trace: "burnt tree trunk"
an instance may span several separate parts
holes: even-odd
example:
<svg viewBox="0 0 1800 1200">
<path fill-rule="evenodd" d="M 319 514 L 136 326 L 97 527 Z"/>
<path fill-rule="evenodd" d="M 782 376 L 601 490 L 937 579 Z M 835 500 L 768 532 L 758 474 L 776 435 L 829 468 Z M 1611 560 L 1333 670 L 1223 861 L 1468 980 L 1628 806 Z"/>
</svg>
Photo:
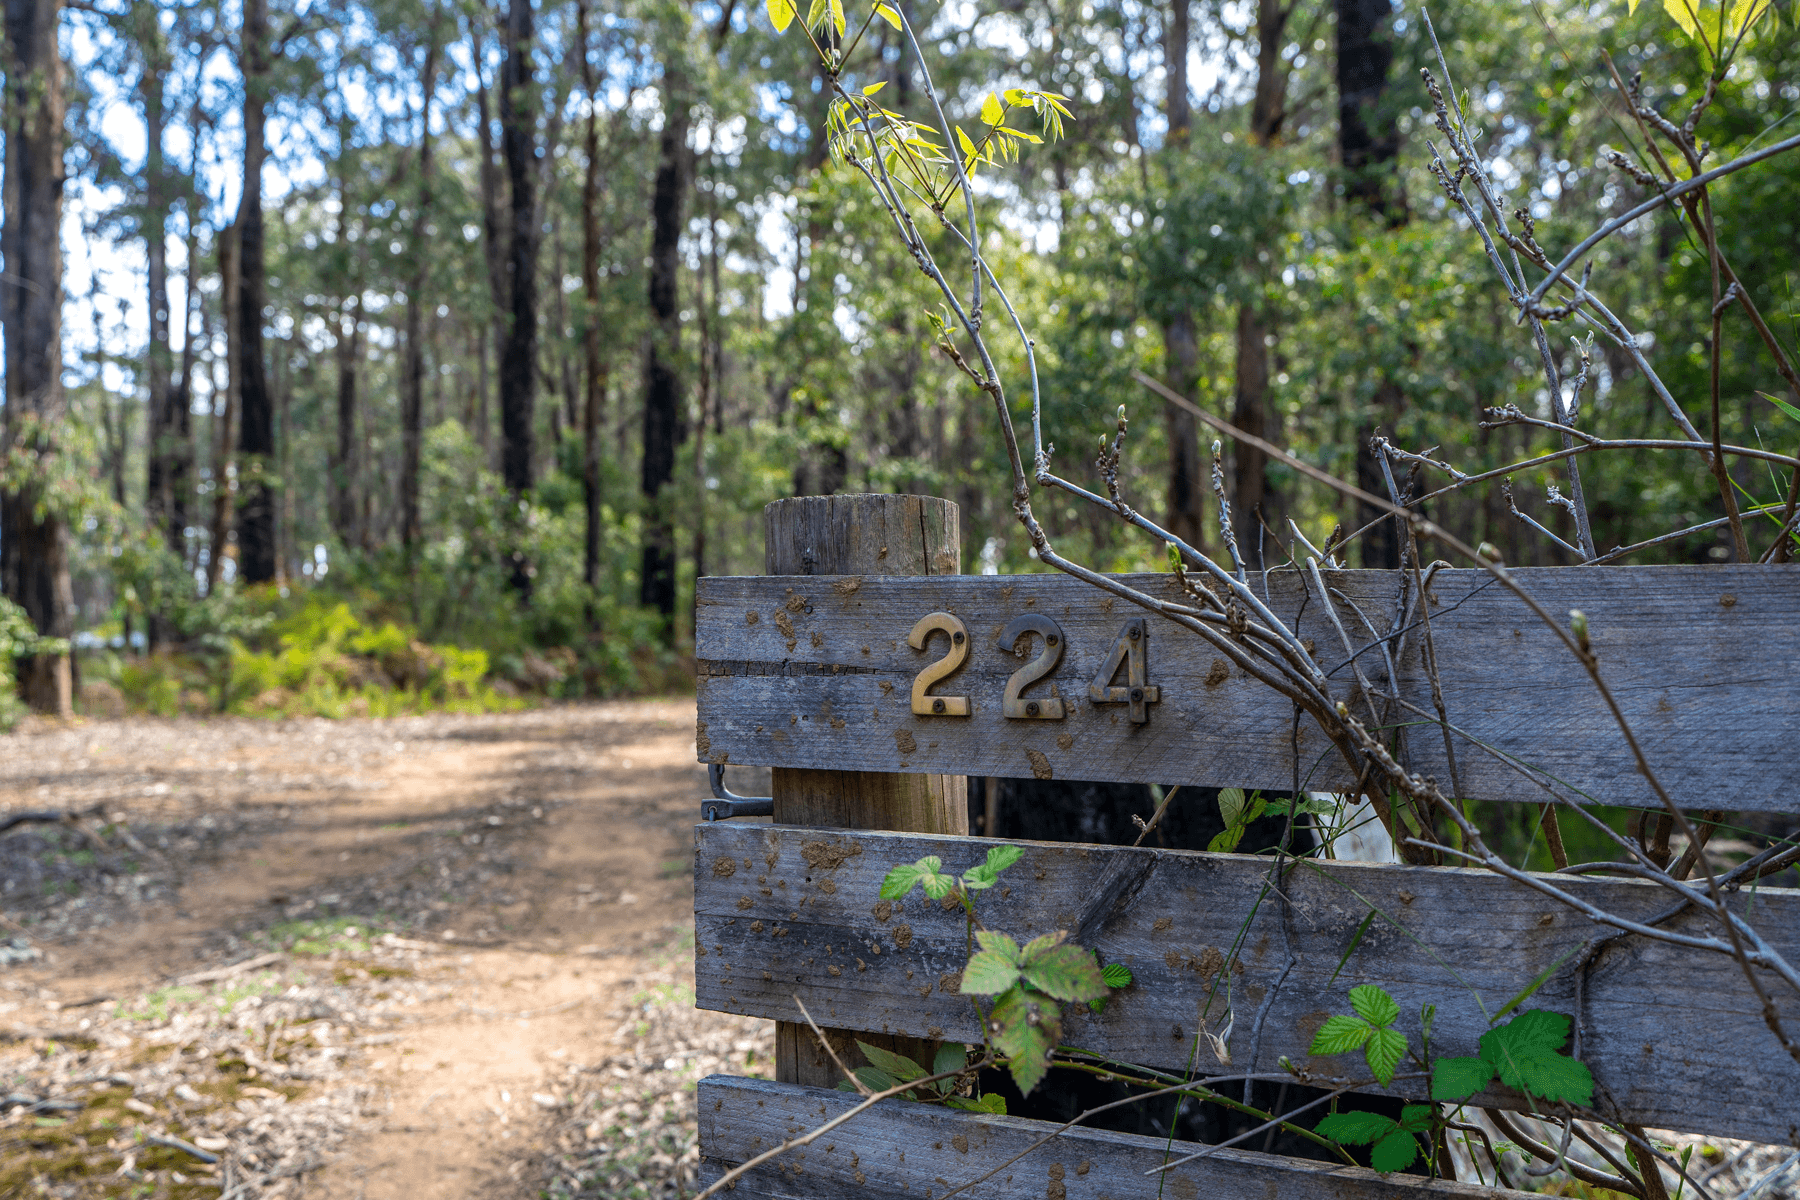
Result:
<svg viewBox="0 0 1800 1200">
<path fill-rule="evenodd" d="M 1204 547 L 1206 475 L 1201 454 L 1196 418 L 1184 408 L 1165 401 L 1163 415 L 1169 450 L 1169 473 L 1166 500 L 1166 529 L 1179 539 L 1196 548 Z M 1173 0 L 1164 32 L 1164 53 L 1168 131 L 1167 156 L 1185 154 L 1192 129 L 1187 66 L 1191 37 L 1190 0 Z M 1191 309 L 1185 307 L 1171 315 L 1163 326 L 1166 385 L 1179 395 L 1193 398 L 1199 374 L 1199 356 L 1195 318 Z"/>
<path fill-rule="evenodd" d="M 600 471 L 600 454 L 604 396 L 607 384 L 607 363 L 601 351 L 599 322 L 600 240 L 599 219 L 600 187 L 598 82 L 589 45 L 589 0 L 578 0 L 577 23 L 583 88 L 590 101 L 584 133 L 582 285 L 582 344 L 584 360 L 584 386 L 581 419 L 583 463 L 582 476 L 585 510 L 583 581 L 592 595 L 600 586 L 602 501 Z M 590 628 L 599 629 L 595 607 L 591 598 L 586 609 Z"/>
<path fill-rule="evenodd" d="M 1279 423 L 1269 420 L 1269 344 L 1273 336 L 1273 318 L 1263 302 L 1260 265 L 1254 260 L 1245 264 L 1251 295 L 1241 303 L 1237 321 L 1233 423 L 1247 432 L 1281 441 Z M 1267 148 L 1279 142 L 1285 122 L 1289 71 L 1279 56 L 1293 9 L 1277 0 L 1259 0 L 1257 23 L 1257 75 L 1250 120 L 1250 137 L 1254 145 Z M 1262 566 L 1260 547 L 1267 549 L 1259 527 L 1265 519 L 1278 530 L 1271 497 L 1266 480 L 1266 454 L 1241 440 L 1233 446 L 1233 522 L 1240 553 L 1247 564 Z"/>
<path fill-rule="evenodd" d="M 244 131 L 243 190 L 238 216 L 239 284 L 235 320 L 238 326 L 239 500 L 237 519 L 239 579 L 248 584 L 271 582 L 276 575 L 275 504 L 270 476 L 274 451 L 274 410 L 265 367 L 262 324 L 266 298 L 266 264 L 261 174 L 266 154 L 265 125 L 269 86 L 269 18 L 267 0 L 244 0 L 240 64 L 244 81 L 243 120 Z"/>
<path fill-rule="evenodd" d="M 690 120 L 687 78 L 675 55 L 671 55 L 664 74 L 665 111 L 652 197 L 652 230 L 648 295 L 652 323 L 646 367 L 641 489 L 646 509 L 642 549 L 640 602 L 662 614 L 665 639 L 675 637 L 676 581 L 676 546 L 671 498 L 664 493 L 673 479 L 676 453 L 683 436 L 678 279 L 678 244 L 683 225 L 690 164 L 687 142 Z"/>
<path fill-rule="evenodd" d="M 8 0 L 5 9 L 5 131 L 4 222 L 0 235 L 4 272 L 0 279 L 0 324 L 5 336 L 5 450 L 33 453 L 47 464 L 55 461 L 59 428 L 67 416 L 61 373 L 62 268 L 59 229 L 64 181 L 64 69 L 58 53 L 57 31 L 60 5 L 56 0 Z M 69 536 L 62 514 L 49 507 L 40 514 L 47 479 L 28 476 L 13 478 L 0 500 L 0 578 L 5 594 L 26 611 L 40 635 L 62 638 L 72 633 L 73 597 L 69 569 Z M 21 697 L 36 711 L 72 715 L 72 662 L 68 653 L 42 653 L 17 661 Z"/>
<path fill-rule="evenodd" d="M 405 312 L 405 356 L 402 369 L 401 397 L 402 453 L 400 480 L 400 530 L 403 549 L 409 569 L 414 562 L 421 533 L 419 488 L 423 414 L 424 364 L 423 325 L 423 298 L 428 272 L 428 227 L 433 206 L 433 142 L 430 128 L 439 50 L 436 12 L 432 13 L 420 79 L 422 97 L 418 170 L 418 192 L 408 248 L 413 259 Z"/>
<path fill-rule="evenodd" d="M 503 158 L 510 191 L 505 247 L 506 294 L 505 331 L 499 367 L 503 481 L 516 500 L 532 491 L 537 345 L 537 252 L 541 241 L 535 190 L 539 171 L 533 65 L 534 17 L 531 0 L 511 0 L 503 30 L 504 53 L 498 98 Z M 534 571 L 521 547 L 511 550 L 513 588 L 523 598 L 530 598 Z"/>
<path fill-rule="evenodd" d="M 190 451 L 185 428 L 185 399 L 175 388 L 168 280 L 167 240 L 171 202 L 164 142 L 166 130 L 166 82 L 171 58 L 153 6 L 144 6 L 138 12 L 137 37 L 143 60 L 139 89 L 146 125 L 146 150 L 141 227 L 145 243 L 149 343 L 146 356 L 146 524 L 174 553 L 181 554 L 185 543 L 187 470 L 184 459 Z M 161 640 L 160 622 L 152 617 L 149 635 L 153 642 Z"/>
<path fill-rule="evenodd" d="M 347 296 L 340 310 L 336 343 L 337 372 L 336 411 L 336 443 L 332 466 L 331 518 L 334 531 L 347 549 L 361 544 L 358 515 L 361 456 L 357 428 L 359 365 L 362 358 L 360 308 L 358 298 Z"/>
<path fill-rule="evenodd" d="M 1393 13 L 1389 0 L 1336 0 L 1336 75 L 1339 123 L 1338 138 L 1346 198 L 1397 225 L 1407 218 L 1404 200 L 1398 193 L 1392 166 L 1399 153 L 1399 133 L 1393 114 L 1382 114 L 1378 107 L 1387 90 L 1394 52 L 1384 30 Z"/>
<path fill-rule="evenodd" d="M 226 336 L 225 380 L 218 379 L 218 359 L 214 360 L 213 396 L 214 402 L 213 492 L 206 577 L 208 596 L 215 595 L 220 584 L 228 546 L 232 501 L 236 489 L 232 464 L 233 431 L 240 397 L 240 327 L 236 319 L 241 280 L 237 225 L 224 227 L 218 235 L 217 250 L 221 280 L 221 305 L 220 322 Z"/>
</svg>

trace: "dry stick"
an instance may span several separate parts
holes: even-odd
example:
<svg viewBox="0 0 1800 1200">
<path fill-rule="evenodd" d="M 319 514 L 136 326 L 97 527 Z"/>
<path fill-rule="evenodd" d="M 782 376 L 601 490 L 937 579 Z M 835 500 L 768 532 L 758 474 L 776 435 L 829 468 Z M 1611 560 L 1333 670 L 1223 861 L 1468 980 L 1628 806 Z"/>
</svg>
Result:
<svg viewBox="0 0 1800 1200">
<path fill-rule="evenodd" d="M 1139 835 L 1133 843 L 1133 847 L 1141 845 L 1147 836 L 1156 828 L 1173 799 L 1181 789 L 1181 785 L 1177 785 L 1166 793 L 1162 801 L 1155 810 L 1151 819 L 1143 825 Z"/>
<path fill-rule="evenodd" d="M 793 999 L 825 1050 L 835 1064 L 860 1095 L 867 1097 L 871 1091 L 842 1061 L 824 1033 L 816 1023 L 799 997 L 795 995 Z"/>
<path fill-rule="evenodd" d="M 1490 1108 L 1483 1110 L 1507 1138 L 1542 1162 L 1556 1164 L 1561 1158 L 1561 1165 L 1572 1177 L 1596 1186 L 1607 1187 L 1640 1197 L 1644 1194 L 1638 1181 L 1607 1174 L 1576 1160 L 1565 1159 L 1555 1150 L 1530 1137 L 1512 1123 L 1502 1111 Z"/>
<path fill-rule="evenodd" d="M 868 1110 L 881 1100 L 890 1098 L 920 1086 L 959 1076 L 967 1070 L 987 1065 L 985 1061 L 972 1068 L 966 1067 L 953 1071 L 943 1072 L 901 1084 L 889 1089 L 872 1094 L 856 1106 L 800 1136 L 792 1138 L 730 1170 L 695 1196 L 692 1200 L 703 1200 L 717 1193 L 754 1168 L 793 1149 L 809 1144 L 820 1136 Z"/>
</svg>

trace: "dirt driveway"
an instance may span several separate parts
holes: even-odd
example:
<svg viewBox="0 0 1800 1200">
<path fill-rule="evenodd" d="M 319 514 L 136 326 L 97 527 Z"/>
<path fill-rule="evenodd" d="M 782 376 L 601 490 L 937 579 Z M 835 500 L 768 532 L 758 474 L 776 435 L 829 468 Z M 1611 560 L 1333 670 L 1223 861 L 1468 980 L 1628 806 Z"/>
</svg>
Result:
<svg viewBox="0 0 1800 1200">
<path fill-rule="evenodd" d="M 692 701 L 589 704 L 505 716 L 297 722 L 132 720 L 34 728 L 0 739 L 0 815 L 48 808 L 84 814 L 75 822 L 23 824 L 0 838 L 0 1196 L 463 1197 L 673 1194 L 694 1161 L 690 1082 L 713 1070 L 766 1071 L 771 1035 L 766 1024 L 691 1011 L 691 833 L 706 775 L 694 762 Z"/>
</svg>

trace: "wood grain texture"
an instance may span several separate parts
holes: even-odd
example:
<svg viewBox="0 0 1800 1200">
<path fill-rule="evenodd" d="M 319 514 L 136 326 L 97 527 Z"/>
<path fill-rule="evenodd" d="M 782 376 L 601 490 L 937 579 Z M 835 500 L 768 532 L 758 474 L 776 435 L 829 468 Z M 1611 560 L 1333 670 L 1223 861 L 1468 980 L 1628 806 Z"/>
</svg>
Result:
<svg viewBox="0 0 1800 1200">
<path fill-rule="evenodd" d="M 1095 704 L 1087 689 L 1126 620 L 1141 611 L 1065 575 L 905 579 L 860 574 L 831 579 L 709 577 L 699 585 L 699 758 L 710 762 L 1283 789 L 1295 778 L 1292 708 L 1284 698 L 1232 668 L 1196 635 L 1150 618 L 1148 680 L 1162 690 L 1146 724 L 1131 724 L 1124 704 Z M 1519 569 L 1516 577 L 1551 612 L 1586 611 L 1602 670 L 1663 783 L 1683 807 L 1800 812 L 1800 569 L 1791 565 Z M 1432 582 L 1432 619 L 1449 721 L 1465 733 L 1456 752 L 1462 796 L 1540 802 L 1553 793 L 1622 805 L 1657 804 L 1597 691 L 1560 641 L 1483 571 L 1445 570 Z M 1024 694 L 1065 698 L 1064 720 L 1008 720 L 1000 712 L 1005 681 L 1024 661 L 994 645 L 1004 624 L 1026 612 L 1050 616 L 1065 630 L 1066 652 L 1056 672 Z M 940 609 L 965 620 L 973 642 L 969 663 L 935 690 L 971 697 L 970 717 L 915 717 L 908 702 L 914 675 L 944 653 L 940 639 L 924 652 L 909 649 L 904 638 L 916 618 Z M 1271 607 L 1315 648 L 1337 699 L 1350 699 L 1354 680 L 1334 628 L 1293 572 L 1270 576 Z M 1389 572 L 1343 571 L 1326 577 L 1384 631 L 1392 621 L 1397 579 Z M 1309 721 L 1300 723 L 1298 771 L 1305 788 L 1343 788 L 1353 782 L 1343 762 Z M 1413 769 L 1450 783 L 1442 737 L 1421 724 L 1406 735 L 1404 751 Z M 1403 697 L 1429 715 L 1433 707 L 1415 633 L 1396 668 Z M 1128 576 L 1143 591 L 1179 600 L 1170 575 Z M 1377 687 L 1386 685 L 1382 655 L 1371 651 L 1358 659 Z M 1368 642 L 1356 614 L 1339 602 L 1340 617 L 1359 648 Z"/>
<path fill-rule="evenodd" d="M 1185 1068 L 1202 1018 L 1215 1034 L 1231 1024 L 1230 1050 L 1238 1069 L 1274 1070 L 1281 1056 L 1323 1076 L 1362 1071 L 1360 1059 L 1307 1057 L 1312 1036 L 1330 1013 L 1348 1011 L 1346 992 L 1363 982 L 1385 987 L 1401 1005 L 1400 1028 L 1418 1049 L 1420 1006 L 1435 1004 L 1434 1054 L 1473 1055 L 1488 1020 L 1544 971 L 1555 968 L 1526 1006 L 1573 1014 L 1576 980 L 1562 962 L 1599 928 L 1564 907 L 1501 876 L 1455 869 L 1309 861 L 1292 869 L 1281 886 L 1291 911 L 1264 890 L 1271 862 L 1254 856 L 1019 842 L 1026 856 L 980 902 L 984 923 L 1022 939 L 1061 929 L 1132 971 L 1136 981 L 1100 1014 L 1069 1013 L 1064 1042 L 1120 1060 L 1165 1069 Z M 877 902 L 880 881 L 889 867 L 935 853 L 955 872 L 982 861 L 990 841 L 889 834 L 831 834 L 782 826 L 700 826 L 696 843 L 696 993 L 701 1008 L 786 1020 L 798 995 L 822 1025 L 978 1043 L 978 1022 L 958 974 L 968 955 L 963 917 L 915 894 L 900 903 Z M 1800 1146 L 1800 1067 L 1777 1046 L 1732 959 L 1635 937 L 1612 944 L 1587 973 L 1582 1056 L 1623 1117 L 1650 1126 Z M 1559 885 L 1608 911 L 1641 919 L 1665 909 L 1667 893 L 1645 882 L 1558 877 Z M 1754 899 L 1754 924 L 1790 962 L 1800 957 L 1800 891 L 1764 888 Z M 1771 975 L 1762 977 L 1789 1029 L 1800 1028 L 1800 998 Z M 1522 1096 L 1496 1087 L 1481 1102 L 1523 1109 Z M 1668 923 L 1673 930 L 1712 932 L 1691 914 Z M 1227 978 L 1219 974 L 1234 944 L 1243 947 Z M 1419 1098 L 1423 1083 L 1395 1086 L 1394 1093 Z M 1379 913 L 1345 960 L 1371 908 Z M 1264 1017 L 1261 1044 L 1252 1044 L 1259 1012 Z"/>
<path fill-rule="evenodd" d="M 960 560 L 959 510 L 955 504 L 936 498 L 906 495 L 855 494 L 787 499 L 770 503 L 764 511 L 766 561 L 769 572 L 796 575 L 944 576 L 958 573 Z M 781 823 L 822 828 L 895 830 L 935 834 L 968 834 L 967 781 L 963 775 L 859 771 L 855 762 L 841 762 L 826 770 L 777 764 L 770 773 L 774 819 Z M 833 1084 L 841 1074 L 809 1027 L 789 1020 L 777 1025 L 776 1062 L 778 1080 L 798 1084 Z M 770 614 L 776 628 L 809 615 L 815 608 L 794 589 L 783 588 L 781 606 Z M 871 1044 L 912 1057 L 927 1056 L 935 1049 L 917 1039 L 898 1035 L 875 1035 Z M 849 1032 L 824 1030 L 842 1060 L 853 1067 L 865 1061 Z"/>
<path fill-rule="evenodd" d="M 1144 1174 L 1162 1163 L 1202 1149 L 1195 1144 L 1076 1127 L 961 1195 L 977 1200 L 1043 1195 L 1051 1200 L 1191 1200 L 1248 1196 L 1260 1200 L 1503 1200 L 1526 1193 L 1406 1176 L 1381 1176 L 1370 1170 L 1228 1148 L 1169 1171 L 1165 1177 Z M 1056 1124 L 1000 1115 L 961 1113 L 939 1107 L 891 1099 L 816 1140 L 741 1176 L 730 1196 L 818 1200 L 863 1200 L 889 1196 L 926 1200 L 971 1181 L 1029 1148 Z M 698 1083 L 701 1186 L 709 1185 L 728 1170 L 852 1108 L 859 1098 L 846 1093 L 713 1075 Z"/>
</svg>

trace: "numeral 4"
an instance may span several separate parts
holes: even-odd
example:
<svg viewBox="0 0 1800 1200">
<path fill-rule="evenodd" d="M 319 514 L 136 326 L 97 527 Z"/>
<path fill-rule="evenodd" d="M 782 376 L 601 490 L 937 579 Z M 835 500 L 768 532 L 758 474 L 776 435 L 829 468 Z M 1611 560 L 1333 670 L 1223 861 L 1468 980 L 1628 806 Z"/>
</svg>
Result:
<svg viewBox="0 0 1800 1200">
<path fill-rule="evenodd" d="M 1160 688 L 1147 682 L 1147 626 L 1144 618 L 1133 618 L 1121 630 L 1101 668 L 1089 686 L 1089 697 L 1094 704 L 1119 703 L 1128 704 L 1131 723 L 1142 724 L 1149 720 L 1147 705 L 1160 702 Z M 1122 666 L 1126 667 L 1126 686 L 1114 686 L 1113 681 Z"/>
</svg>

